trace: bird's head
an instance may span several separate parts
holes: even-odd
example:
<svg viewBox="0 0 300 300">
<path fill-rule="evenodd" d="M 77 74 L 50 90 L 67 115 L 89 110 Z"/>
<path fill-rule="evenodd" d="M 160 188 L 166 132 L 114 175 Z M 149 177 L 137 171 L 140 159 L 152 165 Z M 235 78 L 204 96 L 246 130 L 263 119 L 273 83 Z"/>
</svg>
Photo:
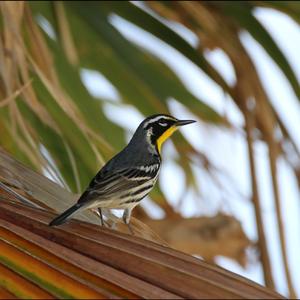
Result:
<svg viewBox="0 0 300 300">
<path fill-rule="evenodd" d="M 146 139 L 150 146 L 157 150 L 160 155 L 162 144 L 180 127 L 197 121 L 192 120 L 179 120 L 169 115 L 163 114 L 156 114 L 158 115 L 153 115 L 146 118 L 139 126 L 137 130 L 135 135 L 139 136 L 143 135 Z"/>
</svg>

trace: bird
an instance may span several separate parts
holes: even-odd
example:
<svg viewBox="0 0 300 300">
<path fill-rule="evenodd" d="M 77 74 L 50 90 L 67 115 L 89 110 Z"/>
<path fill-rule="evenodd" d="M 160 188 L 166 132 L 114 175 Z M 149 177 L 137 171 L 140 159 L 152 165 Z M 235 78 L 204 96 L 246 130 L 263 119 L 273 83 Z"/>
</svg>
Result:
<svg viewBox="0 0 300 300">
<path fill-rule="evenodd" d="M 64 223 L 76 214 L 87 209 L 98 209 L 101 225 L 104 225 L 102 213 L 102 209 L 124 209 L 122 218 L 124 223 L 128 226 L 131 232 L 130 224 L 129 226 L 132 209 L 140 203 L 143 198 L 149 194 L 157 180 L 161 165 L 161 151 L 162 145 L 176 130 L 182 126 L 196 122 L 193 120 L 180 120 L 167 114 L 156 114 L 148 117 L 141 122 L 126 147 L 105 164 L 91 181 L 87 188 L 79 198 L 77 203 L 55 218 L 49 224 L 49 226 L 58 226 Z"/>
</svg>

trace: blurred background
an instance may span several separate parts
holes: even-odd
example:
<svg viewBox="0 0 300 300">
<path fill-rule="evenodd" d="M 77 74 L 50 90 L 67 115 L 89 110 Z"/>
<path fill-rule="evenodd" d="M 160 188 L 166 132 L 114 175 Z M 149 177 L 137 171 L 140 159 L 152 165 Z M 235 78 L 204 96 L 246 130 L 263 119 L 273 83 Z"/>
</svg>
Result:
<svg viewBox="0 0 300 300">
<path fill-rule="evenodd" d="M 145 117 L 155 113 L 168 113 L 181 119 L 196 119 L 197 123 L 180 130 L 163 147 L 163 165 L 158 185 L 134 212 L 134 216 L 147 224 L 173 247 L 219 265 L 276 290 L 286 296 L 295 297 L 300 295 L 300 199 L 299 195 L 300 177 L 300 55 L 300 3 L 291 1 L 171 1 L 121 1 L 77 2 L 44 1 L 24 2 L 2 1 L 0 5 L 0 145 L 17 159 L 74 193 L 80 194 L 103 164 L 126 145 L 138 125 Z"/>
</svg>

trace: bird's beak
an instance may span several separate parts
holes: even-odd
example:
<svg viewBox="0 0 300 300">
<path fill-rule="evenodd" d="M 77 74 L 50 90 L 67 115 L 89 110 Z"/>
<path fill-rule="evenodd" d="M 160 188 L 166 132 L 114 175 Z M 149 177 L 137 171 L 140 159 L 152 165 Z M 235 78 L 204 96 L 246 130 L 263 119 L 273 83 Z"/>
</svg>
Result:
<svg viewBox="0 0 300 300">
<path fill-rule="evenodd" d="M 195 120 L 178 120 L 175 125 L 178 127 L 178 126 L 182 126 L 190 124 L 196 122 Z"/>
</svg>

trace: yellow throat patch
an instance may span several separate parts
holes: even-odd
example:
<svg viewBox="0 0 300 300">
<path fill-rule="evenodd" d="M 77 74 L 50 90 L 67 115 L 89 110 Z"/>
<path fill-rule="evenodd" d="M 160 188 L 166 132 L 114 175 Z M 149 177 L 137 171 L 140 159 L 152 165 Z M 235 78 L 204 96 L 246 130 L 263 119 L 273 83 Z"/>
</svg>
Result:
<svg viewBox="0 0 300 300">
<path fill-rule="evenodd" d="M 161 147 L 164 142 L 179 128 L 175 126 L 173 126 L 171 127 L 164 132 L 157 140 L 157 146 L 159 154 L 161 153 Z"/>
</svg>

